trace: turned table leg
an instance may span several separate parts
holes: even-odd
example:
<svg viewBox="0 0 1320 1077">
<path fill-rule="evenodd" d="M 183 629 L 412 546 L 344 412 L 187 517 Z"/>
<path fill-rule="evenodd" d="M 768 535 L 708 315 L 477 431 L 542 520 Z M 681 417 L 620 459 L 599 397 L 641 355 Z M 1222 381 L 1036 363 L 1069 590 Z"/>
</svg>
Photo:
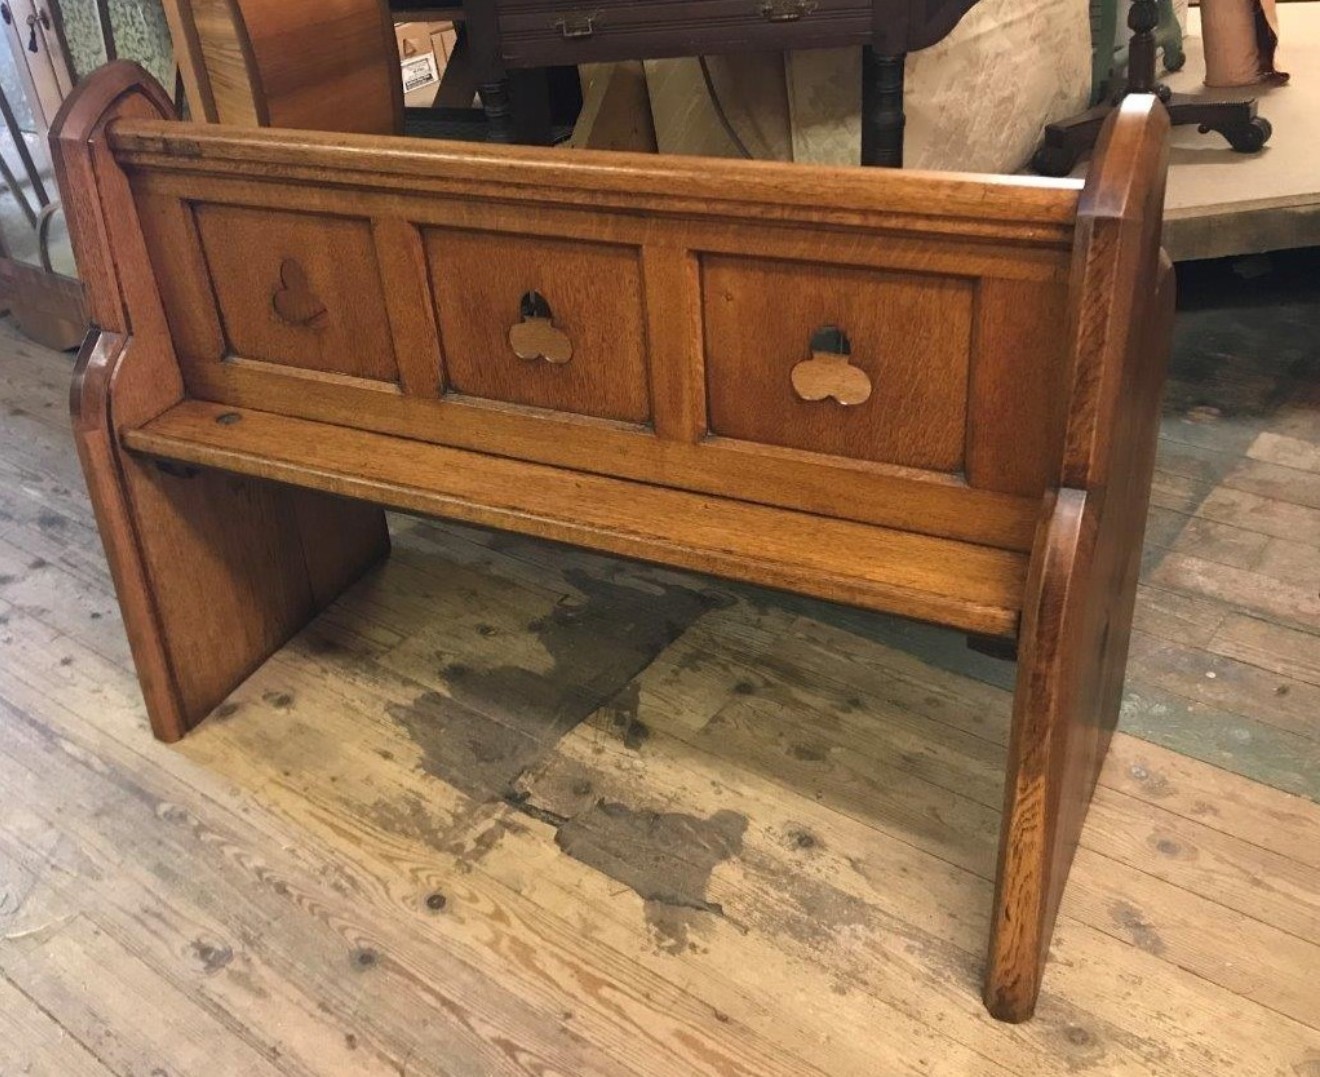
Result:
<svg viewBox="0 0 1320 1077">
<path fill-rule="evenodd" d="M 505 76 L 498 79 L 479 83 L 478 91 L 487 122 L 487 141 L 494 143 L 511 144 L 515 141 L 509 79 Z"/>
<path fill-rule="evenodd" d="M 478 90 L 487 122 L 487 141 L 501 144 L 552 145 L 553 107 L 550 70 L 539 68 L 513 70 L 500 78 L 480 83 Z"/>
<path fill-rule="evenodd" d="M 905 119 L 903 98 L 906 54 L 880 56 L 868 45 L 863 51 L 863 68 L 861 165 L 902 168 Z"/>
</svg>

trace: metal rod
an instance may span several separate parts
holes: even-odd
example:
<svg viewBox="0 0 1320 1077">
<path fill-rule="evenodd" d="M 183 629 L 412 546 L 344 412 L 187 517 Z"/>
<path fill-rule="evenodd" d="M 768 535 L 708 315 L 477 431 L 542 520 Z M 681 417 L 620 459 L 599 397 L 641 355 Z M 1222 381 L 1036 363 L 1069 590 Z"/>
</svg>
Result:
<svg viewBox="0 0 1320 1077">
<path fill-rule="evenodd" d="M 17 150 L 41 207 L 48 205 L 50 201 L 21 129 L 4 92 L 0 88 L 0 110 L 3 114 L 4 121 L 16 145 Z"/>
<path fill-rule="evenodd" d="M 36 227 L 37 217 L 19 181 L 2 155 L 0 155 L 0 172 L 27 219 L 30 226 Z"/>
</svg>

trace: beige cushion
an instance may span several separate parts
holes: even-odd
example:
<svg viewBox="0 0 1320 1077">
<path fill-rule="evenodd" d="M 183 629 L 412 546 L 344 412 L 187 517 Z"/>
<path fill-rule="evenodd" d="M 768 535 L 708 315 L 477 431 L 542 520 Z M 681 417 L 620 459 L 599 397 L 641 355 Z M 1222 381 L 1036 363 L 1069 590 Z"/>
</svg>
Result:
<svg viewBox="0 0 1320 1077">
<path fill-rule="evenodd" d="M 910 168 L 1012 173 L 1027 163 L 1045 123 L 1071 115 L 1086 106 L 1091 71 L 1089 9 L 1077 0 L 981 0 L 942 43 L 908 57 L 906 96 L 908 123 L 904 165 Z M 860 153 L 860 49 L 800 51 L 774 58 L 712 57 L 708 63 L 727 117 L 754 155 L 819 163 L 858 164 Z M 646 64 L 660 152 L 735 154 L 736 149 L 717 120 L 695 60 L 672 60 Z"/>
</svg>

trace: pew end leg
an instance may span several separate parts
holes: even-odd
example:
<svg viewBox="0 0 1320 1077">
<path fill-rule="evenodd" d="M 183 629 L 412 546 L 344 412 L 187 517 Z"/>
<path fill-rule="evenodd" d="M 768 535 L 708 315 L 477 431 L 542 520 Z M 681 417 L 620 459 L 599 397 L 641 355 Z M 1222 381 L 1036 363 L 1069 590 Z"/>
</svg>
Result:
<svg viewBox="0 0 1320 1077">
<path fill-rule="evenodd" d="M 1066 488 L 1047 500 L 1037 532 L 1024 600 L 995 898 L 983 997 L 992 1016 L 1015 1023 L 1033 1015 L 1059 903 L 1120 711 L 1156 452 L 1167 349 L 1173 330 L 1175 283 L 1172 263 L 1161 253 L 1153 301 L 1141 326 L 1148 356 L 1127 366 L 1124 398 L 1129 403 L 1119 417 L 1113 473 L 1125 478 L 1099 494 Z"/>
<path fill-rule="evenodd" d="M 263 662 L 390 550 L 384 512 L 379 508 L 267 482 L 136 457 L 123 451 L 115 431 L 111 384 L 125 342 L 111 333 L 90 337 L 80 357 L 71 398 L 75 439 L 154 733 L 161 741 L 176 742 L 194 727 Z"/>
<path fill-rule="evenodd" d="M 1089 533 L 1085 493 L 1065 489 L 1048 505 L 1040 524 L 1026 590 L 1010 739 L 996 890 L 983 998 L 993 1017 L 1010 1022 L 1026 1021 L 1034 1012 L 1054 917 L 1077 837 L 1063 830 L 1061 816 L 1066 810 L 1065 787 L 1075 781 L 1085 747 L 1077 690 L 1084 643 L 1083 609 L 1093 535 Z M 1081 789 L 1069 788 L 1066 795 L 1082 797 Z"/>
<path fill-rule="evenodd" d="M 1041 526 L 1027 585 L 1009 751 L 997 882 L 983 1000 L 993 1016 L 1012 1023 L 1029 1019 L 1034 1013 L 1055 920 L 1091 800 L 1119 716 L 1133 608 L 1140 541 L 1112 542 L 1112 533 L 1101 527 L 1098 505 L 1086 492 L 1062 489 Z"/>
</svg>

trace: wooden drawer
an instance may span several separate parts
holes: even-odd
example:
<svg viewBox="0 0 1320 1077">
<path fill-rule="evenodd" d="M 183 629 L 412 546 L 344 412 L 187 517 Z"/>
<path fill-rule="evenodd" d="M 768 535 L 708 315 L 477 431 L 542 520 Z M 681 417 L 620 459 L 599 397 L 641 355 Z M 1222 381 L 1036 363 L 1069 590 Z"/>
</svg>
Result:
<svg viewBox="0 0 1320 1077">
<path fill-rule="evenodd" d="M 703 260 L 703 303 L 711 433 L 737 439 L 946 472 L 959 472 L 963 467 L 975 284 L 963 278 L 886 272 L 760 259 L 708 256 Z M 848 357 L 813 356 L 812 336 L 829 325 L 842 330 L 852 348 Z"/>
<path fill-rule="evenodd" d="M 514 67 L 744 51 L 764 51 L 844 45 L 869 41 L 872 27 L 872 0 L 671 0 L 525 0 L 521 2 L 501 2 L 498 7 L 501 60 L 509 67 Z"/>
<path fill-rule="evenodd" d="M 623 245 L 433 229 L 425 233 L 449 390 L 471 396 L 615 420 L 644 423 L 650 418 L 639 249 Z M 537 357 L 538 334 L 514 329 L 523 321 L 522 302 L 531 292 L 541 295 L 551 316 L 539 335 L 546 352 Z"/>
</svg>

